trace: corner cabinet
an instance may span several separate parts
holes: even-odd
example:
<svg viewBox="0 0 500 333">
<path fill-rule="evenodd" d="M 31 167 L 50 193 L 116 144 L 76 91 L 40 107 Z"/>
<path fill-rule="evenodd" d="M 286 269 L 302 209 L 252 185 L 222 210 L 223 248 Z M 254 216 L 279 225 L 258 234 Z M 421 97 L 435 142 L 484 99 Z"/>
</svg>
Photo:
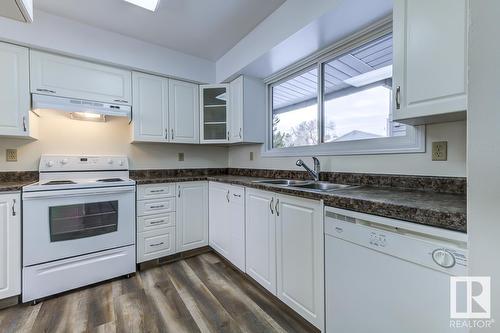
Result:
<svg viewBox="0 0 500 333">
<path fill-rule="evenodd" d="M 201 121 L 200 125 L 201 139 L 201 143 L 264 143 L 266 134 L 264 125 L 266 122 L 266 87 L 262 80 L 245 76 L 241 76 L 228 84 L 214 85 L 206 85 L 200 86 L 200 106 Z"/>
<path fill-rule="evenodd" d="M 209 245 L 221 255 L 242 271 L 245 271 L 245 188 L 216 182 L 209 182 Z"/>
<path fill-rule="evenodd" d="M 21 294 L 21 226 L 20 193 L 9 193 L 7 194 L 0 194 L 0 236 L 2 245 L 0 248 L 0 300 Z"/>
<path fill-rule="evenodd" d="M 50 95 L 116 104 L 131 105 L 132 99 L 131 72 L 126 70 L 71 58 L 33 50 L 30 53 L 31 92 L 37 94 Z"/>
<path fill-rule="evenodd" d="M 323 206 L 322 202 L 271 193 L 266 191 L 246 189 L 246 273 L 320 330 L 324 329 L 324 301 Z"/>
<path fill-rule="evenodd" d="M 199 116 L 198 85 L 190 83 L 138 72 L 133 72 L 132 76 L 133 88 L 132 142 L 183 143 L 199 143 Z"/>
<path fill-rule="evenodd" d="M 177 248 L 177 252 L 181 252 L 209 245 L 208 244 L 208 182 L 202 181 L 200 182 L 186 182 L 177 184 L 177 224 L 176 228 Z"/>
<path fill-rule="evenodd" d="M 461 120 L 466 118 L 467 100 L 467 78 L 468 0 L 423 0 L 419 1 L 397 0 L 394 2 L 393 17 L 394 59 L 393 88 L 394 121 L 414 125 L 447 121 Z"/>
<path fill-rule="evenodd" d="M 200 125 L 201 143 L 229 143 L 229 121 L 228 116 L 229 108 L 229 85 L 223 84 L 218 85 L 206 85 L 200 86 Z"/>
<path fill-rule="evenodd" d="M 0 43 L 0 136 L 6 136 L 32 138 L 37 138 L 37 117 L 34 113 L 30 111 L 31 103 L 29 79 L 29 51 L 27 48 L 5 43 Z"/>
</svg>

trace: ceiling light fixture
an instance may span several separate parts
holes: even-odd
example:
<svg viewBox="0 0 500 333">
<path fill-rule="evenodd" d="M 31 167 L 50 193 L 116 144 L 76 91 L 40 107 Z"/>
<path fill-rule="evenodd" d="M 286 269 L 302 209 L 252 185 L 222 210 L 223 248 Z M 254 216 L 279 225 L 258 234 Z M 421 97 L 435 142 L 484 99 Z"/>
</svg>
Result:
<svg viewBox="0 0 500 333">
<path fill-rule="evenodd" d="M 143 8 L 149 10 L 153 12 L 156 11 L 157 8 L 160 0 L 123 0 L 127 2 Z"/>
</svg>

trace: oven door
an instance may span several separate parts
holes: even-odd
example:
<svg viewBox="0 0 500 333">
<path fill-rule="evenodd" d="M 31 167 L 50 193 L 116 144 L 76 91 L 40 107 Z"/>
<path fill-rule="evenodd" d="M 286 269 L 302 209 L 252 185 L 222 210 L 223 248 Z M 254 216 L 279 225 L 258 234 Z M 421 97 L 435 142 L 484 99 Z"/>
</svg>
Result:
<svg viewBox="0 0 500 333">
<path fill-rule="evenodd" d="M 123 186 L 92 189 L 83 189 L 61 190 L 23 193 L 23 266 L 28 266 L 56 260 L 128 245 L 133 245 L 135 241 L 135 186 Z"/>
</svg>

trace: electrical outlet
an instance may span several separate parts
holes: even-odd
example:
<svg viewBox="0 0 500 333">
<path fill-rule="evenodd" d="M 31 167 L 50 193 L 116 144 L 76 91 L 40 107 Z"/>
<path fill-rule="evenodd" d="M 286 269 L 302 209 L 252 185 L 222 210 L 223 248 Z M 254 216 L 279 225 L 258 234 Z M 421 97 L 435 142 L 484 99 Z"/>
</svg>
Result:
<svg viewBox="0 0 500 333">
<path fill-rule="evenodd" d="M 253 161 L 254 159 L 254 152 L 250 152 L 249 157 L 250 161 Z"/>
<path fill-rule="evenodd" d="M 184 161 L 185 157 L 184 158 L 184 153 L 178 153 L 178 161 Z"/>
<path fill-rule="evenodd" d="M 433 142 L 432 145 L 432 160 L 435 161 L 447 161 L 447 141 L 441 141 L 439 142 Z"/>
<path fill-rule="evenodd" d="M 16 162 L 17 160 L 17 149 L 6 149 L 6 161 L 11 162 Z"/>
</svg>

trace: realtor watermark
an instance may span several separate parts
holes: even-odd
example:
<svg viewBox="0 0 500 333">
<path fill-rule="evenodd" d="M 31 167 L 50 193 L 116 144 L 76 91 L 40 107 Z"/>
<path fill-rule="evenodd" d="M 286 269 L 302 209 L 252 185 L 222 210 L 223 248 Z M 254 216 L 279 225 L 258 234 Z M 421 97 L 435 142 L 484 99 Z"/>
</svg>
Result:
<svg viewBox="0 0 500 333">
<path fill-rule="evenodd" d="M 495 321 L 491 318 L 491 285 L 490 277 L 486 276 L 458 276 L 454 277 L 450 277 L 450 328 L 491 328 Z"/>
</svg>

